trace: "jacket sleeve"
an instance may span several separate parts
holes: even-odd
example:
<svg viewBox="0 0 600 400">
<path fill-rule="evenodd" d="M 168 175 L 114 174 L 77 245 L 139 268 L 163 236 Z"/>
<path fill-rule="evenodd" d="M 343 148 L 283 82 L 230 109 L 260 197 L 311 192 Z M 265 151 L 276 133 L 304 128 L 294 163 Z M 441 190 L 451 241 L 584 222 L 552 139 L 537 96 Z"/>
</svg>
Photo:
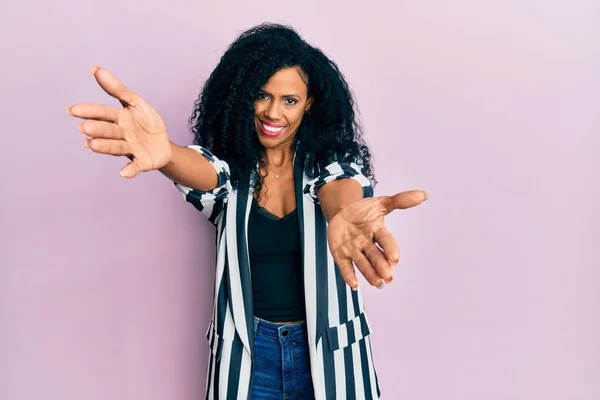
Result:
<svg viewBox="0 0 600 400">
<path fill-rule="evenodd" d="M 204 215 L 208 218 L 211 223 L 216 224 L 219 217 L 223 211 L 229 195 L 232 190 L 230 176 L 230 170 L 228 165 L 225 161 L 220 160 L 209 151 L 201 146 L 192 145 L 188 147 L 197 151 L 210 161 L 217 173 L 218 177 L 218 183 L 216 188 L 210 191 L 204 191 L 196 190 L 175 182 L 176 187 L 180 192 L 185 200 L 190 203 Z"/>
<path fill-rule="evenodd" d="M 313 202 L 318 203 L 317 190 L 326 183 L 339 179 L 352 179 L 358 182 L 363 187 L 363 197 L 372 197 L 374 192 L 373 188 L 369 179 L 365 176 L 361 167 L 357 164 L 353 162 L 333 162 L 326 167 L 317 177 L 307 183 L 304 189 L 304 194 L 310 198 Z"/>
</svg>

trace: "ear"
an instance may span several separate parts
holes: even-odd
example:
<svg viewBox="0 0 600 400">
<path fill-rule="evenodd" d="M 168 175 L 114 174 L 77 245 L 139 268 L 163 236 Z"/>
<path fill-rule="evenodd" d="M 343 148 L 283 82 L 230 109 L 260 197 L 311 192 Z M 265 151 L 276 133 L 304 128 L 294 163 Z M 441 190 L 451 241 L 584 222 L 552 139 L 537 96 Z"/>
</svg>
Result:
<svg viewBox="0 0 600 400">
<path fill-rule="evenodd" d="M 309 97 L 311 98 L 308 98 L 305 107 L 305 113 L 307 113 L 310 109 L 312 105 L 313 101 L 313 97 Z"/>
</svg>

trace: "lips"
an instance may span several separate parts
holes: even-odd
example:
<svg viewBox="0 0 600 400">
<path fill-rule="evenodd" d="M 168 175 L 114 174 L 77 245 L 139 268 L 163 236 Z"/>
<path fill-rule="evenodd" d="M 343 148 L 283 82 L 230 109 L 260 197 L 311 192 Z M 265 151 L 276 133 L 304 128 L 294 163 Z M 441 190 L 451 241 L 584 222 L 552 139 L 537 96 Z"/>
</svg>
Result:
<svg viewBox="0 0 600 400">
<path fill-rule="evenodd" d="M 261 133 L 265 135 L 266 136 L 272 137 L 276 137 L 280 135 L 283 130 L 284 130 L 285 126 L 278 125 L 259 120 L 259 126 Z"/>
</svg>

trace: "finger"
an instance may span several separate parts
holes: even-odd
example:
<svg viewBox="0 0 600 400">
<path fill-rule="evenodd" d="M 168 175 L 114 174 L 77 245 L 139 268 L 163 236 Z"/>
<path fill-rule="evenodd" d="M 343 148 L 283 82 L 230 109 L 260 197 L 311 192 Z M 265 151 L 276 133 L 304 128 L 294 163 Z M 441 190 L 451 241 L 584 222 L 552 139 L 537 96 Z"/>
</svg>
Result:
<svg viewBox="0 0 600 400">
<path fill-rule="evenodd" d="M 364 253 L 370 262 L 377 274 L 377 276 L 385 281 L 385 283 L 391 283 L 393 279 L 393 269 L 390 263 L 387 259 L 382 250 L 373 243 L 364 248 Z"/>
<path fill-rule="evenodd" d="M 382 278 L 377 272 L 373 266 L 371 262 L 363 252 L 359 248 L 354 248 L 351 254 L 352 260 L 365 278 L 369 283 L 373 286 L 379 287 L 382 282 Z"/>
<path fill-rule="evenodd" d="M 78 117 L 84 119 L 96 120 L 108 122 L 117 122 L 119 117 L 119 113 L 117 109 L 103 105 L 97 104 L 76 104 L 70 107 L 67 107 L 67 111 L 71 116 Z"/>
<path fill-rule="evenodd" d="M 399 193 L 393 196 L 382 196 L 381 201 L 383 205 L 386 212 L 389 213 L 397 209 L 405 209 L 413 207 L 418 205 L 427 200 L 427 193 L 423 191 L 419 190 L 408 191 Z"/>
<path fill-rule="evenodd" d="M 121 176 L 125 178 L 132 178 L 138 175 L 142 170 L 138 163 L 135 161 L 131 161 L 133 162 L 129 162 L 126 166 L 122 168 L 121 172 Z"/>
<path fill-rule="evenodd" d="M 120 101 L 123 106 L 129 105 L 136 106 L 139 100 L 139 96 L 134 92 L 130 90 L 113 74 L 107 70 L 96 66 L 92 67 L 92 72 L 97 82 L 106 93 Z"/>
<path fill-rule="evenodd" d="M 109 139 L 101 138 L 94 138 L 90 139 L 86 139 L 84 143 L 86 147 L 97 153 L 114 155 L 117 156 L 125 156 L 131 154 L 131 148 L 130 144 L 122 140 Z"/>
<path fill-rule="evenodd" d="M 358 286 L 358 281 L 350 258 L 345 255 L 342 255 L 343 251 L 339 249 L 332 255 L 335 263 L 339 269 L 340 272 L 343 279 L 353 290 L 357 290 Z"/>
<path fill-rule="evenodd" d="M 114 123 L 107 122 L 101 121 L 86 121 L 79 124 L 77 128 L 79 132 L 83 133 L 91 137 L 99 138 L 116 139 L 124 139 L 124 134 L 123 129 L 118 125 Z"/>
<path fill-rule="evenodd" d="M 395 239 L 391 233 L 384 227 L 382 227 L 374 233 L 373 241 L 379 245 L 383 251 L 384 255 L 391 264 L 395 265 L 399 262 L 400 250 L 398 245 Z"/>
</svg>

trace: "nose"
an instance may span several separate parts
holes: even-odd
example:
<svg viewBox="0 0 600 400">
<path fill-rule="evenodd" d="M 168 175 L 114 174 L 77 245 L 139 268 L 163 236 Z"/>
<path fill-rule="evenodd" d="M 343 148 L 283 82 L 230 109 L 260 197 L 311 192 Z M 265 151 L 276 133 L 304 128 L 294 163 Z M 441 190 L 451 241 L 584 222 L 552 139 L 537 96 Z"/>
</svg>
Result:
<svg viewBox="0 0 600 400">
<path fill-rule="evenodd" d="M 275 101 L 271 101 L 267 107 L 265 111 L 265 116 L 271 120 L 276 121 L 278 121 L 281 117 L 281 109 L 279 103 Z"/>
</svg>

